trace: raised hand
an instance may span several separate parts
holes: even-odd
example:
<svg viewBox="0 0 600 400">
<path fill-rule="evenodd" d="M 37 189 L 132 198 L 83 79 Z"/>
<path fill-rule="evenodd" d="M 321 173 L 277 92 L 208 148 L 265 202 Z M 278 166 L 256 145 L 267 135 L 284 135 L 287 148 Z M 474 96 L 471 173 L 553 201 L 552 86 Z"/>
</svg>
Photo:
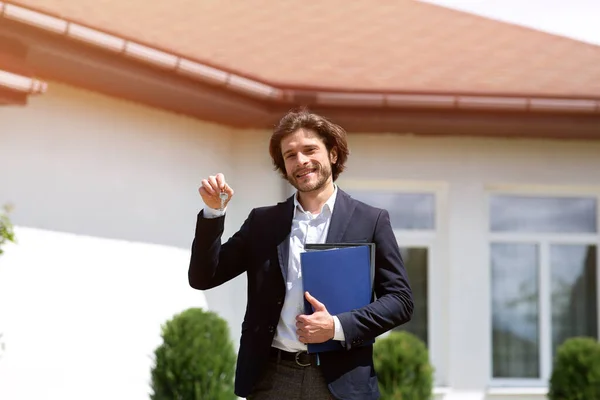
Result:
<svg viewBox="0 0 600 400">
<path fill-rule="evenodd" d="M 233 189 L 226 183 L 224 175 L 221 173 L 216 174 L 218 175 L 208 177 L 207 179 L 203 179 L 199 192 L 206 206 L 215 209 L 224 209 L 231 199 L 234 193 Z M 227 198 L 222 201 L 221 197 L 221 193 L 227 194 Z"/>
</svg>

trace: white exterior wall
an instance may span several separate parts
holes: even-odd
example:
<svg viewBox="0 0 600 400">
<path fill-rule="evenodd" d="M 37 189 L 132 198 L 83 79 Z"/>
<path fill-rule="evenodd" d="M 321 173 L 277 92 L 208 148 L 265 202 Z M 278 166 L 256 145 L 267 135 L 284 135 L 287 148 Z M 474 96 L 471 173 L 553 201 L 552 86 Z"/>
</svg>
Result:
<svg viewBox="0 0 600 400">
<path fill-rule="evenodd" d="M 0 359 L 0 399 L 102 399 L 115 398 L 147 400 L 148 385 L 154 349 L 161 344 L 160 327 L 167 319 L 189 307 L 207 308 L 205 299 L 194 290 L 185 287 L 187 251 L 171 247 L 19 227 L 16 231 L 18 244 L 8 246 L 0 264 L 0 327 L 6 347 Z"/>
<path fill-rule="evenodd" d="M 245 305 L 245 276 L 206 293 L 191 289 L 187 282 L 187 269 L 196 216 L 203 204 L 197 190 L 203 177 L 222 171 L 236 192 L 226 223 L 225 238 L 231 235 L 253 207 L 283 200 L 284 182 L 274 174 L 267 156 L 268 134 L 264 132 L 238 131 L 50 82 L 48 94 L 32 99 L 26 108 L 0 107 L 0 205 L 11 202 L 16 207 L 11 217 L 17 227 L 18 245 L 10 245 L 0 261 L 0 331 L 4 332 L 6 349 L 0 362 L 0 398 L 15 400 L 38 398 L 50 399 L 110 398 L 147 399 L 152 352 L 159 343 L 160 323 L 188 307 L 206 307 L 216 311 L 229 322 L 236 349 Z M 117 389 L 123 397 L 114 397 Z"/>
<path fill-rule="evenodd" d="M 491 311 L 488 227 L 488 190 L 500 186 L 513 190 L 537 190 L 543 193 L 600 194 L 600 142 L 585 142 L 460 138 L 428 138 L 392 135 L 365 135 L 351 135 L 350 145 L 352 152 L 347 170 L 339 182 L 341 187 L 364 187 L 370 180 L 372 188 L 403 188 L 435 191 L 439 197 L 438 229 L 441 236 L 432 265 L 429 295 L 431 319 L 434 326 L 432 339 L 440 372 L 440 385 L 446 386 L 458 393 L 446 395 L 446 399 L 466 399 L 481 400 L 486 396 L 491 399 L 545 399 L 544 388 L 508 389 L 491 387 Z M 467 393 L 472 393 L 472 397 L 464 397 Z"/>
<path fill-rule="evenodd" d="M 287 187 L 272 169 L 267 151 L 269 132 L 237 131 L 52 83 L 48 94 L 34 99 L 27 108 L 0 108 L 0 204 L 11 201 L 16 207 L 13 217 L 24 243 L 10 247 L 6 256 L 0 259 L 0 271 L 22 286 L 39 275 L 56 287 L 53 291 L 35 284 L 29 296 L 48 295 L 79 285 L 90 286 L 90 276 L 75 273 L 75 267 L 100 269 L 103 264 L 111 264 L 115 283 L 127 279 L 128 285 L 112 292 L 110 280 L 103 280 L 111 304 L 126 303 L 151 313 L 159 298 L 179 300 L 147 320 L 144 329 L 177 307 L 203 305 L 203 294 L 187 288 L 187 264 L 197 211 L 203 206 L 196 191 L 202 177 L 222 170 L 237 193 L 228 211 L 225 238 L 232 234 L 241 224 L 252 207 L 271 204 L 284 198 Z M 600 189 L 600 142 L 582 142 L 455 138 L 423 138 L 394 135 L 351 135 L 351 155 L 347 170 L 340 181 L 340 187 L 362 186 L 366 181 L 377 187 L 430 187 L 439 194 L 438 237 L 430 287 L 434 356 L 440 368 L 440 384 L 453 389 L 445 399 L 523 398 L 524 389 L 516 396 L 490 395 L 491 347 L 489 268 L 486 189 L 490 185 L 542 185 L 590 191 Z M 208 305 L 228 320 L 236 347 L 245 305 L 245 277 L 241 277 L 217 289 L 205 292 Z M 7 366 L 12 352 L 10 326 L 28 327 L 11 318 L 31 311 L 35 300 L 22 304 L 11 299 L 6 355 L 0 362 Z M 121 249 L 118 258 L 106 255 L 90 262 L 85 256 L 93 251 L 69 253 L 70 249 L 84 248 L 86 242 L 99 253 Z M 46 239 L 56 245 L 49 264 L 39 250 Z M 150 291 L 143 276 L 145 264 L 157 272 Z M 97 287 L 83 301 L 92 304 L 93 296 L 103 296 L 105 291 Z M 48 391 L 45 399 L 68 398 L 58 390 L 56 396 Z M 168 292 L 157 277 L 169 275 Z M 141 273 L 120 276 L 119 271 L 131 268 Z M 105 378 L 98 373 L 95 387 L 104 386 Z M 150 332 L 147 344 L 156 343 L 157 332 Z M 146 395 L 132 389 L 128 400 Z M 540 390 L 533 390 L 530 398 L 544 398 Z M 42 358 L 54 353 L 35 347 Z M 23 276 L 23 264 L 32 267 L 32 273 Z M 27 399 L 12 390 L 10 399 Z M 69 323 L 70 317 L 60 313 L 60 322 Z M 65 259 L 70 260 L 68 268 L 58 268 Z M 52 303 L 59 311 L 65 299 Z M 55 276 L 48 274 L 48 269 L 63 271 Z M 120 315 L 115 331 L 125 321 Z M 77 330 L 76 322 L 63 328 Z M 13 290 L 14 300 L 23 294 Z M 71 293 L 81 295 L 82 287 Z M 148 254 L 162 254 L 162 259 Z"/>
</svg>

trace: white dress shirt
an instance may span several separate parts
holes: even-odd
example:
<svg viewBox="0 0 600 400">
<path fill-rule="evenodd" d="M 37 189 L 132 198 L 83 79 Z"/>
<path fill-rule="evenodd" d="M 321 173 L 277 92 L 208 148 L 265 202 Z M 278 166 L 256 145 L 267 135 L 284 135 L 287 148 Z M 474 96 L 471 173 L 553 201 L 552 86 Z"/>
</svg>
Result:
<svg viewBox="0 0 600 400">
<path fill-rule="evenodd" d="M 296 331 L 296 317 L 304 312 L 304 294 L 302 286 L 302 277 L 300 263 L 300 255 L 304 250 L 304 245 L 308 243 L 325 243 L 337 194 L 337 186 L 335 186 L 334 192 L 324 205 L 320 213 L 315 214 L 305 211 L 298 201 L 296 193 L 294 197 L 294 213 L 289 241 L 289 255 L 286 282 L 286 294 L 273 342 L 273 347 L 292 352 L 306 350 L 307 346 L 299 341 Z M 334 340 L 345 341 L 344 333 L 338 318 L 333 315 L 334 325 Z M 207 218 L 212 218 L 224 215 L 225 210 L 217 210 L 206 207 L 203 214 Z"/>
</svg>

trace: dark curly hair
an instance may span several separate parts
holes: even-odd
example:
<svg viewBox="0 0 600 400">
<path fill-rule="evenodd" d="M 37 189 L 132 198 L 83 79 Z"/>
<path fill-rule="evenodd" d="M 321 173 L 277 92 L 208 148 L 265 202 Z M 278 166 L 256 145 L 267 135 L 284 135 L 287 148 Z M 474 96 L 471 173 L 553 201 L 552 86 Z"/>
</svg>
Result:
<svg viewBox="0 0 600 400">
<path fill-rule="evenodd" d="M 335 148 L 337 153 L 337 159 L 335 164 L 332 164 L 332 178 L 334 182 L 345 168 L 345 164 L 350 154 L 347 141 L 347 132 L 340 126 L 333 123 L 321 116 L 310 112 L 306 109 L 293 110 L 284 115 L 274 130 L 269 143 L 269 151 L 276 171 L 280 173 L 284 179 L 287 179 L 287 174 L 281 148 L 281 142 L 284 137 L 295 132 L 300 129 L 305 129 L 315 132 L 322 140 L 329 154 Z"/>
</svg>

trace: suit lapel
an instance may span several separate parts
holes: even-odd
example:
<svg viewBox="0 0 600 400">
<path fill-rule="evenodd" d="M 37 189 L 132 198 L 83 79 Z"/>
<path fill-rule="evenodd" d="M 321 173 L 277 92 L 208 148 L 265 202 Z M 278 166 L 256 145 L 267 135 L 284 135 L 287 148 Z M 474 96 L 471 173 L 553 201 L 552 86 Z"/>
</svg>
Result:
<svg viewBox="0 0 600 400">
<path fill-rule="evenodd" d="M 287 201 L 280 204 L 279 216 L 275 221 L 281 221 L 276 228 L 277 249 L 279 265 L 284 279 L 284 284 L 287 280 L 287 276 L 289 255 L 289 237 L 290 237 L 294 206 L 293 195 Z"/>
<path fill-rule="evenodd" d="M 289 256 L 289 240 L 294 210 L 294 196 L 290 196 L 285 202 L 279 204 L 278 217 L 276 220 L 282 222 L 277 224 L 276 231 L 277 252 L 279 264 L 285 283 L 287 280 L 287 276 Z M 338 188 L 338 192 L 333 211 L 327 236 L 326 243 L 332 243 L 341 242 L 344 234 L 350 222 L 352 214 L 356 205 L 354 201 L 345 192 Z"/>
<path fill-rule="evenodd" d="M 338 193 L 336 199 L 327 237 L 326 243 L 336 243 L 341 242 L 344 234 L 349 224 L 356 205 L 349 195 L 347 194 L 338 187 Z"/>
</svg>

